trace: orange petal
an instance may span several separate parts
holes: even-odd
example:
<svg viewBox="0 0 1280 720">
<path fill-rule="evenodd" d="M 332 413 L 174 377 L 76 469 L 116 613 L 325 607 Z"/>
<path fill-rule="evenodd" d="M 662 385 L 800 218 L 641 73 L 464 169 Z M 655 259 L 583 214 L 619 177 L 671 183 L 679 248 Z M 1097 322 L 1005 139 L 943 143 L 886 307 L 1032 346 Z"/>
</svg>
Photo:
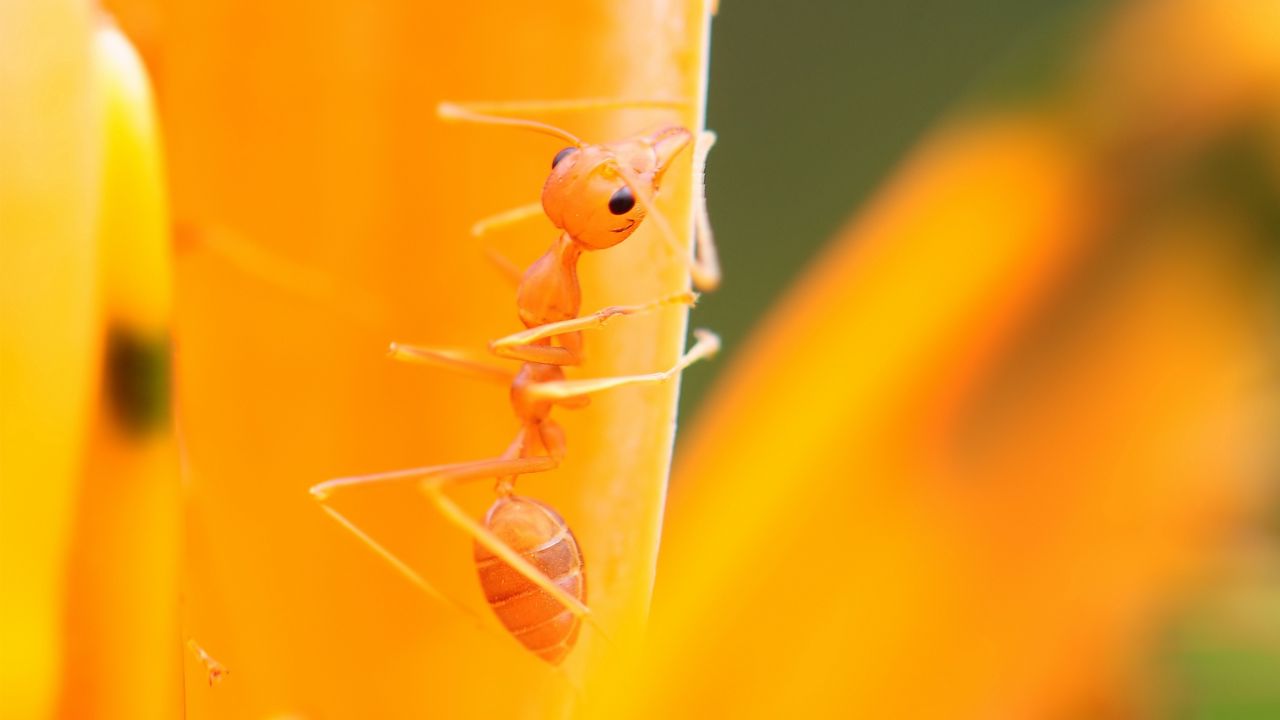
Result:
<svg viewBox="0 0 1280 720">
<path fill-rule="evenodd" d="M 576 415 L 562 414 L 570 449 L 563 471 L 522 479 L 520 490 L 551 504 L 567 518 L 583 547 L 593 608 L 610 641 L 587 629 L 561 672 L 552 670 L 505 633 L 483 605 L 468 540 L 408 489 L 349 492 L 334 503 L 447 595 L 478 613 L 480 625 L 419 591 L 325 516 L 307 494 L 308 486 L 338 476 L 490 457 L 503 451 L 516 429 L 504 392 L 436 370 L 391 363 L 383 356 L 390 340 L 482 349 L 487 341 L 517 328 L 512 289 L 490 267 L 468 229 L 478 218 L 536 199 L 558 142 L 510 130 L 445 125 L 434 116 L 437 102 L 614 96 L 689 98 L 686 111 L 596 111 L 549 117 L 590 141 L 615 140 L 665 122 L 700 127 L 707 23 L 701 3 L 508 4 L 494 17 L 473 6 L 405 2 L 329 6 L 242 1 L 169 6 L 160 17 L 161 37 L 143 40 L 161 66 L 158 94 L 170 149 L 175 218 L 193 240 L 178 265 L 177 377 L 179 414 L 189 473 L 191 580 L 185 598 L 191 636 L 231 673 L 210 688 L 197 661 L 188 664 L 190 717 L 294 714 L 323 717 L 562 715 L 634 641 L 647 613 L 673 428 L 676 385 L 615 391 Z M 688 286 L 650 225 L 618 248 L 593 254 L 582 262 L 585 308 L 651 300 Z M 578 378 L 652 371 L 672 364 L 682 344 L 686 313 L 674 307 L 650 317 L 628 318 L 588 337 L 589 361 Z M 492 239 L 522 265 L 531 262 L 556 233 L 537 219 Z M 660 205 L 679 229 L 692 225 L 688 154 L 666 178 Z M 492 494 L 479 486 L 455 493 L 473 517 L 480 517 Z"/>
</svg>

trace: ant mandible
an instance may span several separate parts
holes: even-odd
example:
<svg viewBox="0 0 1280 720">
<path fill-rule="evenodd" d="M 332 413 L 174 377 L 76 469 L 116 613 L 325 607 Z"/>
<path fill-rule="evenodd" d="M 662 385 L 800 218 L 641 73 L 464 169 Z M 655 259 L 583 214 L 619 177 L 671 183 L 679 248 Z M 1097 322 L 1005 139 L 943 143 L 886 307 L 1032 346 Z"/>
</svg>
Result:
<svg viewBox="0 0 1280 720">
<path fill-rule="evenodd" d="M 490 342 L 491 354 L 523 363 L 515 374 L 448 349 L 391 343 L 393 359 L 429 364 L 509 384 L 511 403 L 521 427 L 504 453 L 491 459 L 334 479 L 310 488 L 326 512 L 428 593 L 466 612 L 330 505 L 327 500 L 340 488 L 412 480 L 448 521 L 474 537 L 476 567 L 486 599 L 506 630 L 529 650 L 553 665 L 560 663 L 575 645 L 582 620 L 591 618 L 586 602 L 585 565 L 581 549 L 567 523 L 548 505 L 513 493 L 516 477 L 555 469 L 566 455 L 565 433 L 550 416 L 553 407 L 582 408 L 594 393 L 624 386 L 662 382 L 719 350 L 719 339 L 707 330 L 694 330 L 696 341 L 668 370 L 647 374 L 576 380 L 566 380 L 563 368 L 582 363 L 582 331 L 600 327 L 615 317 L 651 312 L 670 305 L 693 305 L 696 295 L 686 290 L 644 304 L 613 306 L 582 317 L 577 264 L 583 253 L 614 247 L 631 236 L 646 217 L 653 217 L 664 241 L 687 267 L 695 287 L 705 290 L 718 286 L 720 272 L 706 212 L 700 174 L 715 135 L 704 130 L 695 146 L 698 218 L 695 228 L 695 258 L 684 256 L 665 218 L 655 211 L 654 198 L 669 165 L 694 138 L 690 131 L 676 125 L 613 143 L 589 144 L 552 125 L 505 114 L 617 107 L 669 107 L 683 104 L 673 101 L 580 100 L 556 102 L 439 105 L 439 116 L 447 121 L 526 128 L 573 143 L 556 154 L 539 204 L 517 208 L 476 224 L 475 235 L 543 212 L 562 232 L 545 254 L 521 274 L 508 260 L 493 256 L 516 284 L 517 314 L 527 329 Z M 473 519 L 444 492 L 450 485 L 495 478 L 497 498 L 482 522 Z"/>
</svg>

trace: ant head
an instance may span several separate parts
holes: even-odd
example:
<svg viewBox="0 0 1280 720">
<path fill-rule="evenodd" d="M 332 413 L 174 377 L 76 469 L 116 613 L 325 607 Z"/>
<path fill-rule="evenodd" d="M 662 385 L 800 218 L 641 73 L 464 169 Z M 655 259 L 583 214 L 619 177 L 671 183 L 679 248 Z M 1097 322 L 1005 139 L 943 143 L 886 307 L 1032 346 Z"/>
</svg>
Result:
<svg viewBox="0 0 1280 720">
<path fill-rule="evenodd" d="M 692 136 L 688 130 L 678 127 L 668 127 L 649 135 L 602 145 L 585 144 L 560 150 L 552 162 L 552 172 L 543 188 L 542 201 L 545 212 L 556 226 L 566 231 L 575 242 L 589 250 L 605 249 L 620 243 L 634 232 L 647 211 L 644 197 L 636 197 L 635 186 L 650 199 L 656 194 L 663 175 L 675 157 L 690 143 Z"/>
</svg>

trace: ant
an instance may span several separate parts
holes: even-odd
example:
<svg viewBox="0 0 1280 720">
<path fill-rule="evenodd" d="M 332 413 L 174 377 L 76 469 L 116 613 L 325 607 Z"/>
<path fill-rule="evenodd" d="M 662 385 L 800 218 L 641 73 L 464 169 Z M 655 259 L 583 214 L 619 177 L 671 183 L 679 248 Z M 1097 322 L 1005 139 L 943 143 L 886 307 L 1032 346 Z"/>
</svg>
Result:
<svg viewBox="0 0 1280 720">
<path fill-rule="evenodd" d="M 666 170 L 695 137 L 686 127 L 672 126 L 612 143 L 590 144 L 557 127 L 507 114 L 612 107 L 667 107 L 684 105 L 677 101 L 601 100 L 476 104 L 441 103 L 437 114 L 446 121 L 525 128 L 572 143 L 556 154 L 539 203 L 503 213 L 475 224 L 473 235 L 544 212 L 561 233 L 547 251 L 522 274 L 513 263 L 490 251 L 490 257 L 516 284 L 516 306 L 525 330 L 489 342 L 491 354 L 522 363 L 515 374 L 448 349 L 391 343 L 390 356 L 396 360 L 429 364 L 509 384 L 511 404 L 521 426 L 504 453 L 494 458 L 330 480 L 310 488 L 322 509 L 426 592 L 469 614 L 327 503 L 333 493 L 342 488 L 411 480 L 444 517 L 474 538 L 474 559 L 486 600 L 509 633 L 533 653 L 554 666 L 562 662 L 575 645 L 583 619 L 591 620 L 586 600 L 585 565 L 581 548 L 565 520 L 549 505 L 513 492 L 518 476 L 554 470 L 566 457 L 565 431 L 550 417 L 553 407 L 584 408 L 592 394 L 624 386 L 662 382 L 719 350 L 719 338 L 707 330 L 694 330 L 696 341 L 668 370 L 646 374 L 575 380 L 566 379 L 564 368 L 582 363 L 584 330 L 601 327 L 615 317 L 653 312 L 670 305 L 693 306 L 697 296 L 687 290 L 643 304 L 610 307 L 582 317 L 577 264 L 583 253 L 608 249 L 628 239 L 646 217 L 653 217 L 663 239 L 687 267 L 695 287 L 704 291 L 717 286 L 721 275 L 706 214 L 701 175 L 714 135 L 704 130 L 695 146 L 698 218 L 695 227 L 695 258 L 685 256 L 664 217 L 655 211 L 654 199 Z M 470 516 L 444 492 L 454 484 L 493 479 L 497 497 L 481 523 Z"/>
</svg>

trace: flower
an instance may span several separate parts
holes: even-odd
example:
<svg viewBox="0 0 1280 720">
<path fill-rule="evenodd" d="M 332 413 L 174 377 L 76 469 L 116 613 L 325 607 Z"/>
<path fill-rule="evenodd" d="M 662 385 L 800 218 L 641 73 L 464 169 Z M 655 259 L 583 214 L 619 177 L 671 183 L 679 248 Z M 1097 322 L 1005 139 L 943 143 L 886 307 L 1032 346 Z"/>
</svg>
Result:
<svg viewBox="0 0 1280 720">
<path fill-rule="evenodd" d="M 185 614 L 189 636 L 231 673 L 211 688 L 198 661 L 188 661 L 188 708 L 193 716 L 423 717 L 563 714 L 634 645 L 647 614 L 674 423 L 676 384 L 613 391 L 577 414 L 562 413 L 570 451 L 561 471 L 522 478 L 518 490 L 550 504 L 570 522 L 586 557 L 590 603 L 603 633 L 586 629 L 563 669 L 554 669 L 526 651 L 494 621 L 479 592 L 469 539 L 408 487 L 349 490 L 332 503 L 469 614 L 423 593 L 323 513 L 306 490 L 333 477 L 494 457 L 503 451 L 517 429 L 504 389 L 385 358 L 391 340 L 483 350 L 488 341 L 518 328 L 511 286 L 489 266 L 468 227 L 482 217 L 535 199 L 559 142 L 509 129 L 447 125 L 435 116 L 439 102 L 604 97 L 685 99 L 685 110 L 590 111 L 547 118 L 592 141 L 617 139 L 667 122 L 699 127 L 708 22 L 700 3 L 614 3 L 575 7 L 511 4 L 501 17 L 479 17 L 474 8 L 409 2 L 305 8 L 237 1 L 167 7 L 140 41 L 156 71 L 176 222 L 183 236 L 177 265 L 176 392 L 189 507 Z M 655 299 L 687 287 L 685 274 L 650 225 L 621 246 L 583 258 L 584 309 Z M 587 338 L 588 359 L 578 378 L 653 371 L 670 366 L 684 342 L 685 312 L 672 307 L 649 317 L 619 319 Z M 557 235 L 539 219 L 491 238 L 521 266 L 530 263 Z M 692 226 L 688 152 L 665 182 L 659 205 L 678 227 Z M 481 517 L 493 494 L 481 483 L 453 491 L 470 516 Z M 148 16 L 122 7 L 122 18 Z"/>
<path fill-rule="evenodd" d="M 499 19 L 470 7 L 401 2 L 335 6 L 109 0 L 154 75 L 167 159 L 164 171 L 140 66 L 124 39 L 78 4 L 44 1 L 0 9 L 0 44 L 23 60 L 0 78 L 0 207 L 5 221 L 2 352 L 5 606 L 4 707 L 19 717 L 80 714 L 202 717 L 780 716 L 957 717 L 1135 716 L 1163 709 L 1146 659 L 1166 623 L 1234 536 L 1255 521 L 1274 471 L 1275 286 L 1266 245 L 1280 195 L 1280 21 L 1273 6 L 1242 0 L 1140 0 L 1099 18 L 1093 34 L 1079 36 L 1039 92 L 949 120 L 927 139 L 764 324 L 692 432 L 677 477 L 649 640 L 644 644 L 675 417 L 676 383 L 614 391 L 564 419 L 570 454 L 558 470 L 520 478 L 519 491 L 557 508 L 582 542 L 594 619 L 563 666 L 550 666 L 522 648 L 490 615 L 477 582 L 471 541 L 409 487 L 350 488 L 331 502 L 431 585 L 426 593 L 321 511 L 307 490 L 327 478 L 495 457 L 517 430 L 504 388 L 386 359 L 390 340 L 476 349 L 517 327 L 512 287 L 483 260 L 487 242 L 525 266 L 556 236 L 541 218 L 474 240 L 467 231 L 476 219 L 532 201 L 560 144 L 529 133 L 442 123 L 439 102 L 603 97 L 686 99 L 680 110 L 606 108 L 545 117 L 592 141 L 625 137 L 667 122 L 700 127 L 709 19 L 701 3 L 510 4 Z M 651 221 L 624 245 L 583 259 L 586 307 L 647 301 L 688 287 Z M 674 306 L 590 333 L 581 378 L 650 371 L 672 365 L 684 341 L 686 312 Z M 668 175 L 659 206 L 677 229 L 693 226 L 689 153 Z M 174 592 L 178 542 L 174 446 L 179 446 L 185 527 L 183 591 Z M 472 518 L 494 499 L 485 482 L 450 490 Z M 167 335 L 172 328 L 177 428 L 164 421 Z M 175 258 L 164 247 L 169 221 L 177 228 Z"/>
</svg>

